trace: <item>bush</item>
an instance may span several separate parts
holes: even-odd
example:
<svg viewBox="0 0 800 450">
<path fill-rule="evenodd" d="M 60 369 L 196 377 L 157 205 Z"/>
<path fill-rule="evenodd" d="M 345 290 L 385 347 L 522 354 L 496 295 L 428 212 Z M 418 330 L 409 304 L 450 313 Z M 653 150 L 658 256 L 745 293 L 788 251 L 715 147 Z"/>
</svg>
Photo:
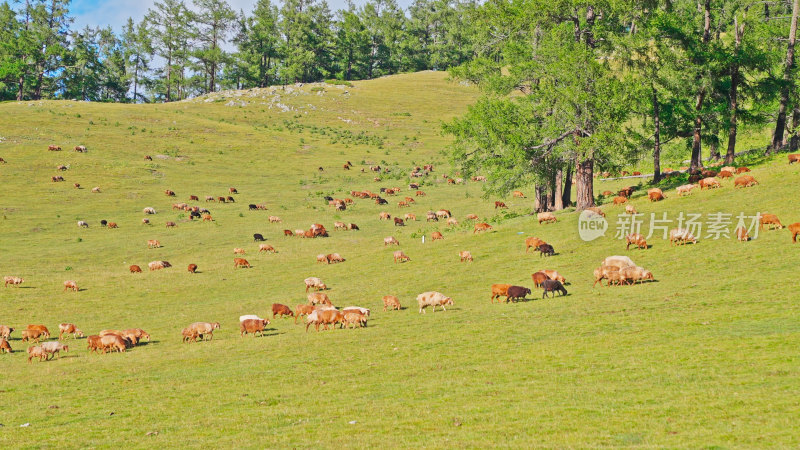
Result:
<svg viewBox="0 0 800 450">
<path fill-rule="evenodd" d="M 353 87 L 354 85 L 350 82 L 345 80 L 329 79 L 324 81 L 326 84 L 337 85 L 343 85 L 349 87 Z"/>
</svg>

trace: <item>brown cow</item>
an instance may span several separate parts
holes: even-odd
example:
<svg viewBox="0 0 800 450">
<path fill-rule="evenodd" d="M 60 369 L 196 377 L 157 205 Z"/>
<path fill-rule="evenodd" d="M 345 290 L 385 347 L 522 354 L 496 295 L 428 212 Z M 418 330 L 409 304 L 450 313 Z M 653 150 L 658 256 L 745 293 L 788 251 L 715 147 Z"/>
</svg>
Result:
<svg viewBox="0 0 800 450">
<path fill-rule="evenodd" d="M 415 194 L 415 196 L 424 196 L 426 195 L 424 191 L 418 190 L 417 190 Z"/>
<path fill-rule="evenodd" d="M 394 261 L 396 264 L 399 260 L 401 262 L 410 261 L 410 258 L 406 255 L 400 250 L 396 250 L 393 255 Z"/>
<path fill-rule="evenodd" d="M 758 184 L 754 177 L 747 175 L 740 176 L 742 177 L 737 177 L 734 181 L 734 187 L 750 187 Z"/>
<path fill-rule="evenodd" d="M 746 241 L 750 240 L 750 237 L 745 227 L 744 227 L 739 226 L 735 231 L 736 236 L 738 241 Z"/>
<path fill-rule="evenodd" d="M 313 305 L 303 304 L 298 304 L 295 309 L 294 318 L 295 316 L 295 325 L 297 323 L 298 318 L 302 316 L 306 316 L 310 314 L 315 310 Z"/>
<path fill-rule="evenodd" d="M 176 227 L 176 223 L 172 221 L 167 221 L 166 224 L 166 228 L 172 228 Z"/>
<path fill-rule="evenodd" d="M 433 241 L 438 240 L 443 240 L 444 238 L 441 232 L 436 231 L 434 232 L 433 232 L 431 236 Z"/>
<path fill-rule="evenodd" d="M 142 271 L 141 267 L 137 265 L 131 265 L 129 268 L 130 272 L 133 273 L 141 273 Z"/>
<path fill-rule="evenodd" d="M 64 335 L 72 334 L 73 338 L 82 337 L 84 336 L 83 332 L 79 329 L 72 323 L 60 323 L 59 326 L 60 333 L 59 334 L 58 340 L 62 340 L 64 337 Z"/>
<path fill-rule="evenodd" d="M 527 254 L 530 248 L 538 249 L 539 245 L 544 244 L 546 244 L 546 242 L 538 238 L 534 237 L 529 237 L 525 239 L 526 248 L 526 252 Z"/>
<path fill-rule="evenodd" d="M 189 273 L 196 273 L 198 266 L 195 264 L 189 264 L 187 269 Z"/>
<path fill-rule="evenodd" d="M 251 266 L 249 262 L 246 259 L 242 258 L 234 258 L 234 267 L 237 268 L 242 267 L 246 268 L 250 268 Z"/>
<path fill-rule="evenodd" d="M 467 262 L 465 261 L 473 262 L 473 258 L 470 251 L 459 251 L 460 262 Z"/>
<path fill-rule="evenodd" d="M 655 202 L 659 201 L 664 200 L 665 197 L 664 197 L 663 193 L 659 192 L 652 192 L 648 194 L 649 199 L 651 202 Z"/>
<path fill-rule="evenodd" d="M 623 196 L 616 196 L 618 197 L 614 197 L 613 202 L 614 205 L 620 205 L 626 203 L 628 200 L 628 198 Z"/>
<path fill-rule="evenodd" d="M 3 338 L 0 338 L 0 353 L 12 353 L 13 351 L 7 339 Z"/>
<path fill-rule="evenodd" d="M 634 245 L 640 249 L 644 249 L 648 248 L 647 243 L 644 236 L 638 233 L 634 233 L 626 236 L 626 250 L 629 250 L 630 245 Z"/>
<path fill-rule="evenodd" d="M 266 252 L 277 253 L 277 252 L 273 246 L 269 244 L 260 244 L 259 249 L 259 253 L 263 251 L 264 252 Z"/>
<path fill-rule="evenodd" d="M 791 164 L 795 162 L 800 162 L 800 154 L 789 154 L 788 156 L 789 164 Z"/>
<path fill-rule="evenodd" d="M 400 218 L 396 217 L 394 219 L 394 225 L 397 226 L 405 226 L 404 220 Z"/>
<path fill-rule="evenodd" d="M 737 168 L 735 173 L 738 174 L 740 174 L 746 172 L 750 172 L 751 170 L 747 167 L 740 167 L 738 168 Z"/>
<path fill-rule="evenodd" d="M 540 271 L 533 274 L 532 275 L 532 279 L 534 283 L 535 287 L 540 287 L 544 281 L 548 280 L 550 279 L 547 274 L 541 271 Z"/>
<path fill-rule="evenodd" d="M 495 209 L 502 208 L 508 208 L 506 204 L 504 202 L 500 201 L 495 201 L 494 204 Z"/>
<path fill-rule="evenodd" d="M 65 281 L 64 280 L 63 286 L 64 284 L 64 291 L 71 290 L 74 292 L 78 292 L 80 290 L 79 289 L 75 281 L 69 280 Z"/>
</svg>

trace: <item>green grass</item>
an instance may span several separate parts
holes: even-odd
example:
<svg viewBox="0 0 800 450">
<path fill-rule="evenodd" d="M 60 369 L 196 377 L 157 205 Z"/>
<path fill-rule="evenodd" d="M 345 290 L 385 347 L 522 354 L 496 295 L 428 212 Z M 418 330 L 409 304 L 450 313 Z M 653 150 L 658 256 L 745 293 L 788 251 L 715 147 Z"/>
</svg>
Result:
<svg viewBox="0 0 800 450">
<path fill-rule="evenodd" d="M 11 336 L 15 354 L 0 355 L 1 441 L 7 447 L 488 447 L 797 447 L 798 385 L 798 310 L 795 283 L 798 252 L 786 230 L 762 233 L 756 241 L 707 240 L 677 248 L 651 238 L 652 249 L 625 251 L 622 243 L 609 237 L 586 243 L 577 238 L 577 214 L 561 213 L 557 224 L 539 226 L 530 215 L 531 199 L 504 199 L 518 216 L 506 219 L 495 213 L 491 199 L 481 199 L 481 184 L 444 185 L 446 139 L 438 123 L 463 112 L 478 95 L 473 89 L 446 82 L 442 73 L 423 73 L 355 83 L 353 88 L 327 84 L 324 91 L 272 88 L 235 97 L 160 105 L 112 105 L 71 102 L 25 102 L 0 104 L 3 197 L 0 224 L 0 275 L 18 275 L 27 281 L 18 289 L 0 287 L 1 323 L 22 329 L 27 324 L 73 322 L 89 334 L 108 328 L 144 327 L 153 341 L 123 354 L 92 355 L 80 339 L 60 360 L 28 364 L 18 330 Z M 796 200 L 799 170 L 780 156 L 752 168 L 760 186 L 735 191 L 727 180 L 722 188 L 679 198 L 671 190 L 663 203 L 632 200 L 639 212 L 771 212 L 787 224 L 800 221 Z M 265 338 L 238 337 L 239 314 L 267 314 L 273 301 L 293 305 L 305 301 L 303 278 L 318 275 L 332 288 L 327 292 L 337 306 L 368 306 L 374 313 L 367 329 L 308 332 L 288 319 L 273 321 Z M 430 161 L 437 165 L 435 175 L 424 180 L 427 195 L 406 211 L 396 208 L 397 196 L 382 208 L 364 200 L 336 214 L 321 197 L 347 197 L 350 191 L 398 186 L 407 192 L 407 171 Z M 530 274 L 547 267 L 567 276 L 569 296 L 544 300 L 536 289 L 531 302 L 489 304 L 491 283 L 532 284 Z M 592 271 L 605 256 L 625 253 L 654 273 L 658 282 L 626 287 L 592 287 Z M 472 212 L 492 222 L 494 231 L 475 236 L 469 227 L 418 222 L 401 229 L 378 220 L 379 211 L 423 213 L 447 207 L 460 220 Z M 194 195 L 226 195 L 230 185 L 240 190 L 235 204 L 208 204 L 214 223 L 191 222 L 169 206 Z M 452 295 L 456 304 L 446 312 L 418 314 L 414 297 L 427 289 Z M 180 330 L 193 321 L 219 321 L 222 325 L 211 342 L 181 344 Z M 313 221 L 327 225 L 331 239 L 283 238 L 282 229 L 308 228 Z M 523 252 L 526 236 L 538 236 L 553 244 L 558 254 L 548 259 Z M 381 238 L 394 235 L 412 261 L 395 265 Z M 375 163 L 393 169 L 379 184 L 358 169 Z M 233 247 L 246 247 L 253 269 L 233 269 Z M 314 263 L 317 253 L 339 252 L 348 261 L 331 267 Z M 263 233 L 279 254 L 259 255 L 251 234 Z M 406 310 L 382 312 L 381 296 L 398 295 Z M 46 151 L 48 144 L 88 146 L 88 154 Z M 149 274 L 145 264 L 158 258 L 170 261 L 174 268 Z M 358 223 L 361 232 L 332 232 L 335 220 Z M 70 164 L 65 183 L 50 183 L 58 164 Z M 421 243 L 420 234 L 443 230 L 445 241 Z M 140 224 L 146 205 L 157 208 L 151 228 Z M 77 280 L 82 292 L 62 293 L 63 280 Z M 597 183 L 597 192 L 631 183 L 622 180 Z M 459 264 L 458 250 L 471 250 L 475 263 Z M 247 203 L 266 203 L 269 211 L 247 211 Z M 117 230 L 99 228 L 101 218 L 119 223 Z M 146 249 L 147 239 L 160 239 L 163 249 Z M 145 267 L 145 274 L 128 274 L 130 263 Z M 617 208 L 606 205 L 613 233 Z M 267 215 L 282 216 L 283 224 L 268 224 Z M 186 273 L 188 263 L 197 263 L 200 274 Z M 356 165 L 349 173 L 340 167 L 348 159 Z M 167 219 L 179 222 L 177 229 L 164 229 Z M 76 220 L 88 220 L 90 229 L 78 229 Z M 178 192 L 174 200 L 163 195 L 165 188 Z"/>
</svg>

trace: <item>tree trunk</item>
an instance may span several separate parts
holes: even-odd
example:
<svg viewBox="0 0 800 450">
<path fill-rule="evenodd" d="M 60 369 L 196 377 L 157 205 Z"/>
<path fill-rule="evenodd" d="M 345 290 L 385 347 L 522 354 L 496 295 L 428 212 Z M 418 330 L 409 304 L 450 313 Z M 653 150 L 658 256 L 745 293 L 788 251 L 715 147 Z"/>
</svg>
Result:
<svg viewBox="0 0 800 450">
<path fill-rule="evenodd" d="M 710 160 L 717 161 L 720 159 L 719 146 L 719 140 L 717 136 L 713 136 L 710 142 L 710 151 L 709 156 Z"/>
<path fill-rule="evenodd" d="M 17 101 L 21 101 L 23 100 L 24 86 L 24 75 L 20 75 L 18 83 L 18 86 Z"/>
<path fill-rule="evenodd" d="M 652 86 L 653 117 L 654 131 L 654 147 L 653 151 L 654 171 L 654 182 L 658 182 L 661 180 L 660 157 L 661 148 L 660 137 L 660 104 L 655 86 Z"/>
<path fill-rule="evenodd" d="M 585 210 L 586 208 L 594 206 L 593 191 L 593 158 L 587 158 L 581 161 L 577 157 L 576 160 L 575 177 L 576 191 L 576 209 L 579 211 Z"/>
<path fill-rule="evenodd" d="M 727 166 L 733 164 L 735 157 L 735 151 L 737 134 L 738 104 L 739 65 L 738 62 L 739 52 L 744 30 L 744 24 L 738 26 L 738 17 L 734 17 L 735 49 L 735 55 L 731 67 L 731 83 L 729 96 L 730 100 L 730 121 L 728 145 L 726 155 L 724 162 Z"/>
<path fill-rule="evenodd" d="M 167 66 L 167 75 L 166 98 L 166 102 L 170 102 L 171 100 L 171 81 L 172 61 L 171 54 L 170 52 L 170 57 L 168 57 Z"/>
<path fill-rule="evenodd" d="M 800 105 L 796 105 L 793 111 L 793 120 L 792 135 L 790 141 L 790 151 L 797 151 L 800 144 Z"/>
<path fill-rule="evenodd" d="M 543 212 L 547 210 L 547 201 L 546 186 L 538 183 L 535 187 L 535 212 L 540 213 L 538 212 Z"/>
<path fill-rule="evenodd" d="M 692 154 L 690 166 L 691 171 L 702 167 L 701 152 L 701 140 L 702 120 L 701 111 L 706 93 L 704 87 L 701 87 L 700 91 L 697 96 L 696 109 L 696 115 L 694 123 L 692 150 Z M 704 5 L 704 27 L 702 39 L 703 46 L 707 47 L 710 40 L 711 12 L 711 0 L 705 0 Z"/>
<path fill-rule="evenodd" d="M 567 165 L 565 171 L 564 180 L 564 184 L 562 198 L 563 206 L 568 208 L 571 204 L 571 199 L 572 177 L 572 169 L 571 165 Z"/>
<path fill-rule="evenodd" d="M 555 189 L 553 201 L 553 209 L 557 211 L 564 209 L 563 196 L 563 169 L 557 169 L 555 176 Z"/>
<path fill-rule="evenodd" d="M 779 150 L 783 145 L 784 134 L 786 126 L 787 106 L 789 101 L 791 86 L 794 83 L 792 79 L 792 69 L 794 65 L 794 50 L 796 37 L 798 16 L 798 11 L 800 4 L 800 0 L 794 0 L 793 4 L 789 38 L 783 80 L 780 93 L 780 103 L 779 110 L 772 142 L 766 154 L 771 154 Z"/>
</svg>

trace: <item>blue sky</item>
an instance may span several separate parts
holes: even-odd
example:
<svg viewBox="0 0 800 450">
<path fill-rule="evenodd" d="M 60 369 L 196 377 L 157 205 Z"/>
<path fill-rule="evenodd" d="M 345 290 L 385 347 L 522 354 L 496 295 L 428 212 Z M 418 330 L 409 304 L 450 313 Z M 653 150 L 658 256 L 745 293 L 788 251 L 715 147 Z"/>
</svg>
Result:
<svg viewBox="0 0 800 450">
<path fill-rule="evenodd" d="M 75 19 L 73 29 L 80 29 L 87 25 L 96 26 L 111 25 L 116 31 L 120 31 L 128 17 L 133 17 L 135 21 L 139 21 L 156 0 L 73 0 L 71 6 L 72 15 Z M 242 9 L 249 14 L 257 0 L 226 0 L 236 12 Z M 327 0 L 332 11 L 345 8 L 347 4 L 347 0 Z M 402 9 L 411 4 L 412 0 L 396 0 Z M 354 0 L 355 5 L 363 4 L 367 0 Z M 187 4 L 191 5 L 191 0 L 186 0 Z"/>
</svg>

